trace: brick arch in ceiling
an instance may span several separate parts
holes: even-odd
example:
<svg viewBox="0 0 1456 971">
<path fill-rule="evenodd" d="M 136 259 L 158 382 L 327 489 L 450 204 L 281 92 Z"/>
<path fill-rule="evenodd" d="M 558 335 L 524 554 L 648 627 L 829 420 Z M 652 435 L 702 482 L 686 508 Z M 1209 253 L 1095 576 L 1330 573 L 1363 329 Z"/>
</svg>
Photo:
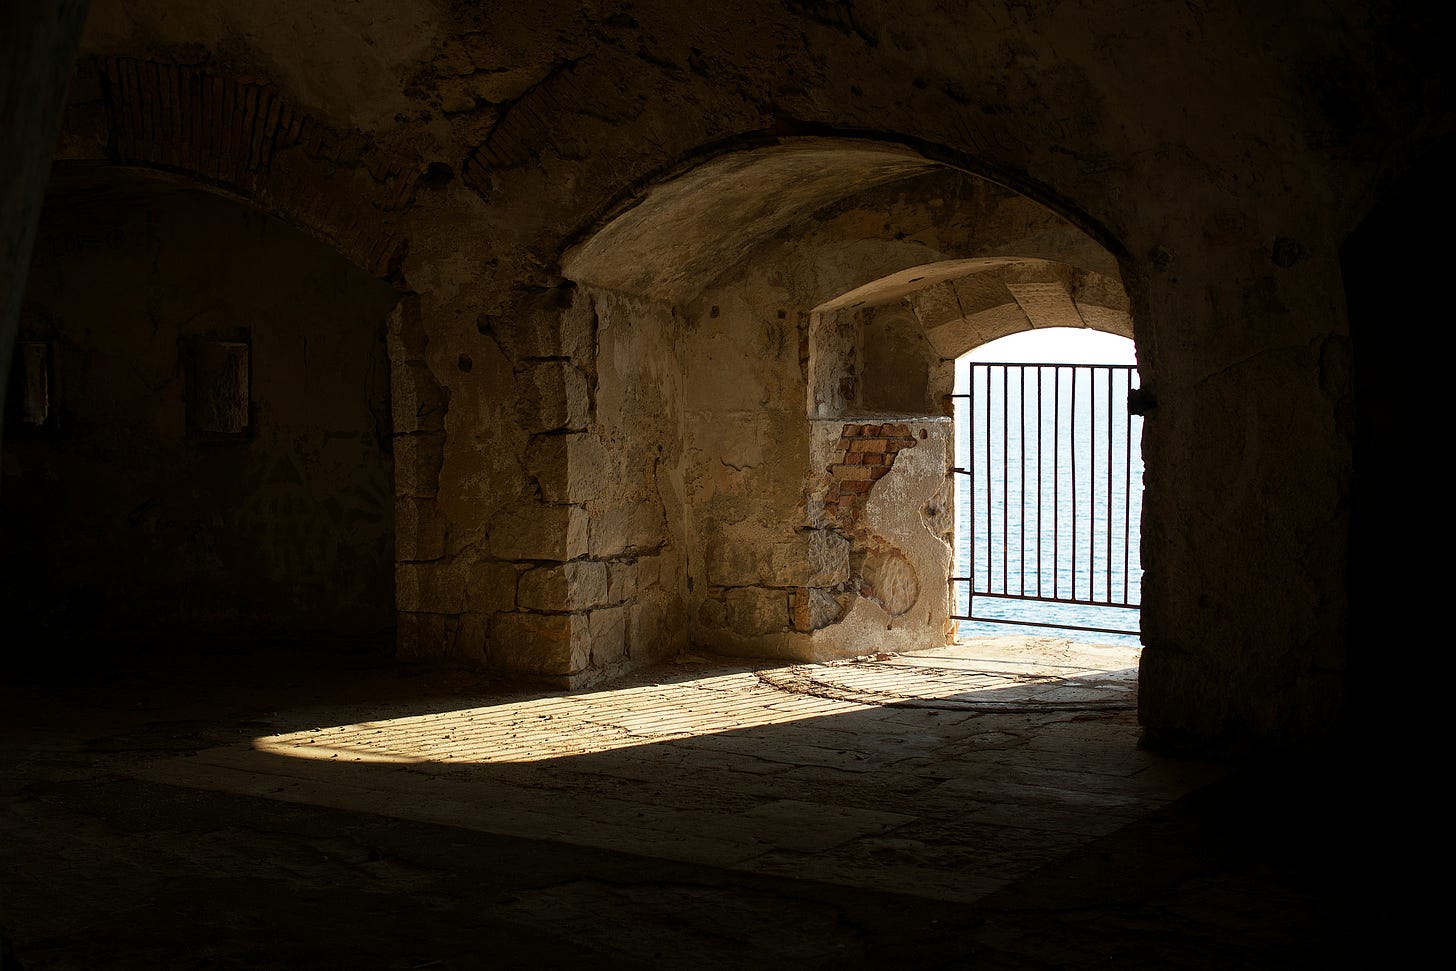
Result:
<svg viewBox="0 0 1456 971">
<path fill-rule="evenodd" d="M 329 244 L 351 262 L 380 278 L 397 277 L 408 243 L 400 221 L 427 167 L 418 159 L 389 151 L 361 132 L 337 129 L 288 101 L 272 86 L 222 75 L 203 66 L 109 54 L 81 61 L 72 85 L 56 158 L 66 162 L 101 162 L 163 171 L 239 198 Z"/>
</svg>

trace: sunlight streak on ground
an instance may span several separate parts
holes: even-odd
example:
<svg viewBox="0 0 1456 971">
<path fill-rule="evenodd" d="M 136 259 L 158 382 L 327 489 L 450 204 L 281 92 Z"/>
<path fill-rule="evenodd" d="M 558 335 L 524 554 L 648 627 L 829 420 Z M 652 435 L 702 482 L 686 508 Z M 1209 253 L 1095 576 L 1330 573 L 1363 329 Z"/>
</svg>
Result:
<svg viewBox="0 0 1456 971">
<path fill-rule="evenodd" d="M 253 746 L 260 751 L 299 758 L 401 763 L 434 762 L 457 763 L 529 762 L 600 752 L 671 739 L 783 723 L 867 707 L 860 704 L 787 694 L 762 683 L 752 672 L 739 672 L 665 685 L 643 685 L 562 696 L 538 697 L 456 710 L 296 732 L 257 739 Z"/>
<path fill-rule="evenodd" d="M 266 753 L 302 759 L 373 763 L 525 763 L 611 751 L 634 746 L 752 729 L 900 704 L 952 706 L 974 711 L 977 706 L 1095 707 L 1110 697 L 1125 705 L 1135 689 L 1137 651 L 1093 646 L 1042 640 L 1035 665 L 1024 658 L 986 658 L 974 641 L 922 655 L 876 655 L 847 661 L 785 666 L 762 671 L 718 669 L 696 677 L 563 695 L 504 698 L 469 707 L 317 728 L 257 738 L 252 748 Z M 1063 645 L 1049 652 L 1047 643 Z"/>
</svg>

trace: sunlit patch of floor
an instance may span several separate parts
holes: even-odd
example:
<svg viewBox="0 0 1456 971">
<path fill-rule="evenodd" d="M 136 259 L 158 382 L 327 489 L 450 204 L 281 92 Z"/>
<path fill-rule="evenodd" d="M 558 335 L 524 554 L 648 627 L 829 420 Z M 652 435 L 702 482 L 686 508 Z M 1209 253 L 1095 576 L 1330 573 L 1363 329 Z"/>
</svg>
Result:
<svg viewBox="0 0 1456 971">
<path fill-rule="evenodd" d="M 779 691 L 751 672 L 734 672 L 668 684 L 649 684 L 555 697 L 540 697 L 449 711 L 327 727 L 260 738 L 253 743 L 259 751 L 299 758 L 385 762 L 498 763 L 543 761 L 759 726 L 776 725 L 863 707 L 855 703 L 833 702 Z"/>
<path fill-rule="evenodd" d="M 625 747 L 788 723 L 883 706 L 981 710 L 1129 710 L 1134 702 L 1137 650 L 1042 640 L 1035 652 L 986 652 L 983 640 L 923 654 L 880 654 L 842 661 L 774 667 L 560 696 L 531 698 L 455 710 L 317 728 L 256 739 L 255 748 L 266 753 L 307 759 L 397 763 L 492 763 L 531 762 L 603 752 Z"/>
<path fill-rule="evenodd" d="M 1161 759 L 1139 747 L 1134 710 L 1136 649 L 1078 645 L 1052 638 L 976 640 L 916 654 L 879 654 L 848 661 L 755 668 L 712 663 L 666 665 L 610 689 L 564 695 L 515 695 L 382 713 L 345 708 L 279 714 L 294 729 L 139 766 L 134 773 L 158 781 L 656 857 L 964 901 L 973 900 L 1099 836 L 1108 834 L 1216 777 L 1218 769 Z"/>
</svg>

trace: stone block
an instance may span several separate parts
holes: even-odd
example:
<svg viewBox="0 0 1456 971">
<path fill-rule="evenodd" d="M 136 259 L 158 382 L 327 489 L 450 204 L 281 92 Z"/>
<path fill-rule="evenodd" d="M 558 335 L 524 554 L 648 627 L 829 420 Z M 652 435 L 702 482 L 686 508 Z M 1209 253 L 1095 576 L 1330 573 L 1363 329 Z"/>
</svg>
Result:
<svg viewBox="0 0 1456 971">
<path fill-rule="evenodd" d="M 540 434 L 533 436 L 528 446 L 525 458 L 525 469 L 528 476 L 536 482 L 540 489 L 543 500 L 550 503 L 568 503 L 570 439 L 581 437 L 586 433 L 573 434 Z"/>
<path fill-rule="evenodd" d="M 610 564 L 609 583 L 606 602 L 616 604 L 631 600 L 637 595 L 639 578 L 637 561 L 619 561 Z"/>
<path fill-rule="evenodd" d="M 719 536 L 708 545 L 708 579 L 711 584 L 724 586 L 766 585 L 788 587 L 829 587 L 848 579 L 850 543 L 847 538 L 830 529 L 799 530 L 766 543 L 754 543 L 752 535 Z"/>
<path fill-rule="evenodd" d="M 394 431 L 396 435 L 424 432 L 443 431 L 445 415 L 448 409 L 449 393 L 436 379 L 424 362 L 407 362 L 393 366 L 391 374 L 390 396 Z"/>
<path fill-rule="evenodd" d="M 548 611 L 580 611 L 609 603 L 608 593 L 609 571 L 607 564 L 596 561 L 574 561 L 557 565 L 539 567 L 525 572 L 520 578 L 517 594 L 518 604 L 524 609 Z"/>
<path fill-rule="evenodd" d="M 394 436 L 392 442 L 395 476 L 395 492 L 397 497 L 433 498 L 438 492 L 440 471 L 444 460 L 444 433 L 438 432 Z"/>
<path fill-rule="evenodd" d="M 728 623 L 737 633 L 747 636 L 758 636 L 780 631 L 789 625 L 791 594 L 784 590 L 759 587 L 741 587 L 729 590 L 725 595 Z"/>
<path fill-rule="evenodd" d="M 657 501 L 598 503 L 593 505 L 589 531 L 588 549 L 593 558 L 608 559 L 634 550 L 654 550 L 663 546 L 666 540 L 665 513 Z"/>
<path fill-rule="evenodd" d="M 593 665 L 599 666 L 611 664 L 624 660 L 628 653 L 627 628 L 628 608 L 619 606 L 590 611 L 589 624 L 591 644 L 591 660 Z"/>
<path fill-rule="evenodd" d="M 420 361 L 424 359 L 428 338 L 423 325 L 419 296 L 407 293 L 390 313 L 387 325 L 387 344 L 390 361 Z"/>
<path fill-rule="evenodd" d="M 586 375 L 568 361 L 550 360 L 527 367 L 518 373 L 515 391 L 518 417 L 523 428 L 533 432 L 585 429 L 590 419 L 590 395 Z"/>
<path fill-rule="evenodd" d="M 706 599 L 700 604 L 698 612 L 698 621 L 701 626 L 708 628 L 725 628 L 728 624 L 727 607 L 723 600 L 711 597 Z"/>
<path fill-rule="evenodd" d="M 839 621 L 847 611 L 846 601 L 851 600 L 853 595 L 840 595 L 831 590 L 801 587 L 794 590 L 792 596 L 792 625 L 796 630 L 806 633 L 821 629 Z"/>
<path fill-rule="evenodd" d="M 458 618 L 440 614 L 400 611 L 396 616 L 396 656 L 401 660 L 437 660 L 447 657 L 452 650 L 458 626 Z"/>
<path fill-rule="evenodd" d="M 674 624 L 668 612 L 665 595 L 643 596 L 639 601 L 626 607 L 628 618 L 627 638 L 629 655 L 637 662 L 671 656 L 686 647 L 684 625 L 680 623 Z"/>
<path fill-rule="evenodd" d="M 496 615 L 492 624 L 489 654 L 492 667 L 502 671 L 527 675 L 560 676 L 573 674 L 589 667 L 591 644 L 587 614 L 541 614 L 518 611 Z"/>
<path fill-rule="evenodd" d="M 441 512 L 433 499 L 410 496 L 396 498 L 395 507 L 396 558 L 400 561 L 418 561 L 439 559 L 444 555 L 449 531 L 448 521 Z"/>
<path fill-rule="evenodd" d="M 399 610 L 445 614 L 460 613 L 464 608 L 464 597 L 466 566 L 462 560 L 448 561 L 441 560 L 428 562 L 401 562 L 396 565 L 396 605 Z"/>
<path fill-rule="evenodd" d="M 635 560 L 637 588 L 641 590 L 655 586 L 662 582 L 665 556 L 660 555 L 641 557 Z"/>
<path fill-rule="evenodd" d="M 813 629 L 811 624 L 809 589 L 800 587 L 795 589 L 792 595 L 791 610 L 792 626 L 797 630 L 806 632 Z"/>
<path fill-rule="evenodd" d="M 487 544 L 492 557 L 504 560 L 532 560 L 563 561 L 575 559 L 586 552 L 587 522 L 585 509 L 579 505 L 533 504 L 503 509 L 492 519 L 487 538 Z"/>
<path fill-rule="evenodd" d="M 559 328 L 560 338 L 560 352 L 580 364 L 588 364 L 594 359 L 598 325 L 598 315 L 591 296 L 573 287 L 570 297 L 571 306 L 561 311 Z"/>
<path fill-rule="evenodd" d="M 549 502 L 583 503 L 609 494 L 614 486 L 613 464 L 606 448 L 596 436 L 584 432 L 574 433 L 541 434 L 533 437 L 526 455 L 526 472 L 540 485 L 543 498 Z"/>
<path fill-rule="evenodd" d="M 484 667 L 486 663 L 486 653 L 489 629 L 489 616 L 481 613 L 463 613 L 457 618 L 454 639 L 448 654 L 452 660 L 474 667 Z"/>
<path fill-rule="evenodd" d="M 485 561 L 475 564 L 466 577 L 464 593 L 466 611 L 489 613 L 505 612 L 515 609 L 518 569 L 512 562 Z"/>
</svg>

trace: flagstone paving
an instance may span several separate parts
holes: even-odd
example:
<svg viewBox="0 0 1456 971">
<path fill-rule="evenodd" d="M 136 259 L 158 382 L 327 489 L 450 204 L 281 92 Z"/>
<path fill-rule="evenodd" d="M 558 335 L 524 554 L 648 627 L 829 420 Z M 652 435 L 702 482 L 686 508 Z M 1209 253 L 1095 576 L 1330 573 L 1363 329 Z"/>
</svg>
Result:
<svg viewBox="0 0 1456 971">
<path fill-rule="evenodd" d="M 112 673 L 8 690 L 0 788 L 0 929 L 28 968 L 157 967 L 315 968 L 640 967 L 1281 967 L 1317 952 L 1356 953 L 1347 935 L 1373 921 L 1345 922 L 1347 876 L 1309 875 L 1310 846 L 1324 837 L 1305 804 L 1320 797 L 1303 774 L 1258 774 L 1217 763 L 1169 758 L 1140 747 L 1136 711 L 1137 650 L 1032 637 L 977 640 L 922 653 L 788 666 L 687 657 L 596 691 L 565 694 L 513 689 L 470 675 L 340 659 L 372 673 L 329 680 L 329 660 L 280 657 L 278 669 L 180 659 L 172 673 Z"/>
</svg>

